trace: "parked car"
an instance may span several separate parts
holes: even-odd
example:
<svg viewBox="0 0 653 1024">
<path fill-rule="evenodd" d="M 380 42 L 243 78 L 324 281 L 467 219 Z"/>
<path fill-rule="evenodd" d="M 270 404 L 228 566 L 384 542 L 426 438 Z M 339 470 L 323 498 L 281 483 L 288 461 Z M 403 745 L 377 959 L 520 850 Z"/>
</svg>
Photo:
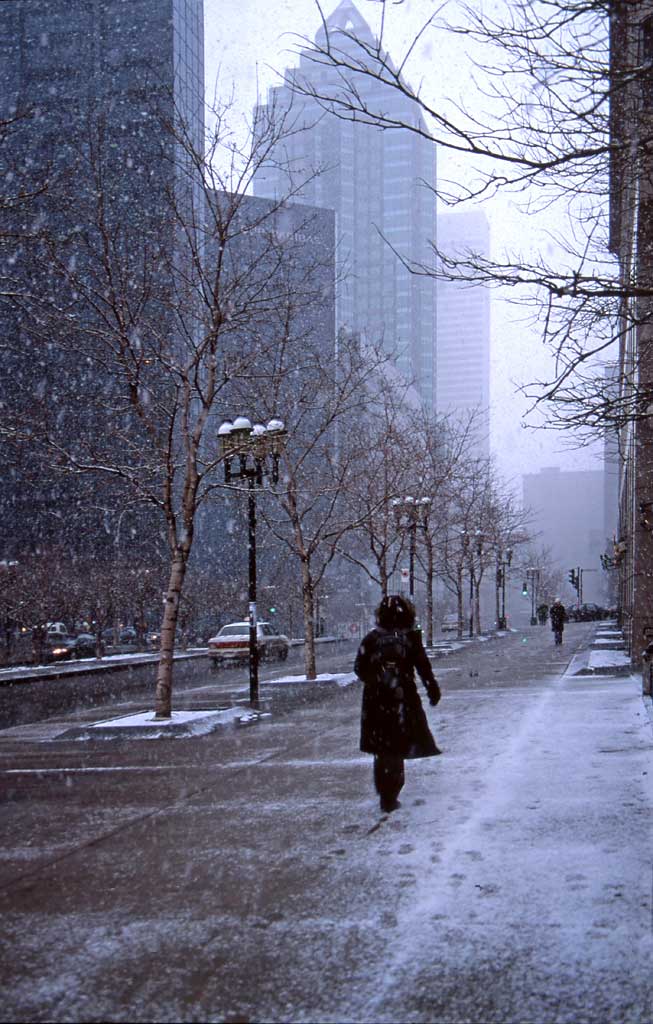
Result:
<svg viewBox="0 0 653 1024">
<path fill-rule="evenodd" d="M 134 644 L 137 640 L 137 632 L 135 628 L 131 627 L 122 627 L 119 632 L 119 642 L 122 644 Z"/>
<path fill-rule="evenodd" d="M 45 659 L 47 663 L 63 661 L 70 659 L 73 655 L 75 647 L 75 642 L 73 637 L 55 635 L 57 636 L 47 636 L 44 649 Z"/>
<path fill-rule="evenodd" d="M 217 634 L 208 640 L 208 649 L 214 668 L 224 663 L 242 661 L 249 657 L 249 622 L 240 622 L 224 625 Z M 288 655 L 290 644 L 288 637 L 278 633 L 270 623 L 259 622 L 257 628 L 257 642 L 259 658 L 285 660 Z"/>
<path fill-rule="evenodd" d="M 63 622 L 48 622 L 46 627 L 48 639 L 54 640 L 59 639 L 68 639 L 68 630 Z"/>
<path fill-rule="evenodd" d="M 96 637 L 89 633 L 80 633 L 72 642 L 72 655 L 76 658 L 87 658 L 96 656 Z"/>
<path fill-rule="evenodd" d="M 576 621 L 596 621 L 601 620 L 604 616 L 603 609 L 596 603 L 582 603 L 576 611 Z"/>
<path fill-rule="evenodd" d="M 444 615 L 441 625 L 442 632 L 458 632 L 458 615 L 455 613 Z"/>
</svg>

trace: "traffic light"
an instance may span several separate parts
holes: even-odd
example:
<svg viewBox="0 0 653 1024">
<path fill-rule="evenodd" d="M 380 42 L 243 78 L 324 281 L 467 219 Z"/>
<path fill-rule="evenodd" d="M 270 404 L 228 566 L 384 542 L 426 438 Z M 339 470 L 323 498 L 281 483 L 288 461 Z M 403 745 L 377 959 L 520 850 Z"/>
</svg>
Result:
<svg viewBox="0 0 653 1024">
<path fill-rule="evenodd" d="M 274 606 L 268 608 L 270 614 L 273 615 L 276 613 L 276 607 Z"/>
<path fill-rule="evenodd" d="M 524 580 L 522 588 L 522 594 L 525 596 L 529 595 L 528 594 L 528 584 L 527 580 Z"/>
<path fill-rule="evenodd" d="M 575 569 L 569 570 L 568 578 L 570 583 L 574 589 L 578 590 L 579 581 L 578 579 L 578 575 Z"/>
</svg>

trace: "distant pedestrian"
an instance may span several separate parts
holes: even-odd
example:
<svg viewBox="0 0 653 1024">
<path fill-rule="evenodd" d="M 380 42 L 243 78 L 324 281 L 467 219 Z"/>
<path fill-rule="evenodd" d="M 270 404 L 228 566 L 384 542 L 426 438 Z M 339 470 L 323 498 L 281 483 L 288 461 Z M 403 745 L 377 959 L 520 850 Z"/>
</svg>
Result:
<svg viewBox="0 0 653 1024">
<path fill-rule="evenodd" d="M 424 684 L 431 704 L 435 705 L 440 701 L 441 693 L 422 643 L 421 634 L 415 627 L 415 611 L 411 602 L 398 594 L 384 597 L 376 612 L 377 627 L 367 634 L 362 641 L 355 660 L 354 670 L 364 684 L 361 719 L 360 750 L 374 755 L 374 780 L 382 811 L 391 812 L 399 806 L 397 798 L 404 784 L 404 760 L 428 757 L 441 753 L 430 731 L 415 681 L 415 668 Z"/>
<path fill-rule="evenodd" d="M 551 621 L 551 627 L 554 634 L 555 644 L 558 645 L 562 643 L 562 639 L 564 628 L 564 624 L 567 619 L 566 611 L 559 598 L 556 598 L 550 609 L 549 613 Z"/>
<path fill-rule="evenodd" d="M 547 621 L 549 614 L 549 609 L 547 603 L 543 603 L 537 607 L 537 614 L 538 620 L 540 625 L 545 625 Z"/>
</svg>

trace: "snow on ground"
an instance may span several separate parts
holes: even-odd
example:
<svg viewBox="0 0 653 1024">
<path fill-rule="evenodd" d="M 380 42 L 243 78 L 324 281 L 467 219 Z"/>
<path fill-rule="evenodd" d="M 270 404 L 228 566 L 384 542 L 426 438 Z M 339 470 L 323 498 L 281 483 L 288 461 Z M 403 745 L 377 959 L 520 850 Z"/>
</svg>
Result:
<svg viewBox="0 0 653 1024">
<path fill-rule="evenodd" d="M 230 725 L 247 725 L 264 717 L 268 717 L 268 713 L 257 712 L 241 706 L 215 710 L 174 711 L 170 719 L 156 719 L 152 710 L 102 721 L 78 728 L 67 730 L 56 738 L 61 739 L 69 738 L 78 740 L 125 738 L 152 739 L 178 737 L 201 736 L 206 735 L 219 727 Z"/>
<path fill-rule="evenodd" d="M 318 674 L 314 680 L 308 680 L 305 675 L 291 676 L 284 676 L 280 678 L 273 678 L 260 680 L 266 685 L 306 684 L 310 685 L 318 682 L 333 682 L 342 687 L 348 686 L 357 681 L 357 676 L 353 673 L 328 673 L 324 674 Z"/>
<path fill-rule="evenodd" d="M 67 674 L 86 671 L 90 668 L 99 668 L 125 662 L 139 664 L 155 663 L 159 658 L 159 653 L 138 652 L 105 655 L 100 658 L 96 657 L 55 662 L 42 665 L 29 665 L 11 666 L 0 669 L 0 681 L 4 678 L 29 678 L 33 676 L 40 676 L 44 673 Z M 175 652 L 174 657 L 176 659 L 199 655 L 206 653 L 207 648 L 188 648 L 187 650 Z"/>
<path fill-rule="evenodd" d="M 588 667 L 591 669 L 628 666 L 630 663 L 630 657 L 626 651 L 612 650 L 592 650 L 589 655 Z"/>
<path fill-rule="evenodd" d="M 89 728 L 100 729 L 110 726 L 132 727 L 136 726 L 155 727 L 167 726 L 173 724 L 193 724 L 211 718 L 225 717 L 230 719 L 237 716 L 233 713 L 242 714 L 242 710 L 230 708 L 226 710 L 217 712 L 213 711 L 181 711 L 173 712 L 171 719 L 156 719 L 152 712 L 143 712 L 111 719 L 93 724 Z"/>
</svg>

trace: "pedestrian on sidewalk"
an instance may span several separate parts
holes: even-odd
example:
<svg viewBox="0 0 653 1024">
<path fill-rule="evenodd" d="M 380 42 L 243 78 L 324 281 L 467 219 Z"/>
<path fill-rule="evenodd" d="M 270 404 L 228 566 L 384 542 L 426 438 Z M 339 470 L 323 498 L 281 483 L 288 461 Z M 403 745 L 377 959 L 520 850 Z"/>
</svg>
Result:
<svg viewBox="0 0 653 1024">
<path fill-rule="evenodd" d="M 364 684 L 361 718 L 361 750 L 374 755 L 374 781 L 382 812 L 390 812 L 400 806 L 397 799 L 405 781 L 404 760 L 434 756 L 441 753 L 430 731 L 415 681 L 415 668 L 425 687 L 431 704 L 435 706 L 441 698 L 441 692 L 423 646 L 420 632 L 415 626 L 415 608 L 409 600 L 399 595 L 390 595 L 383 598 L 376 612 L 377 626 L 363 638 L 357 654 L 354 670 Z"/>
<path fill-rule="evenodd" d="M 555 644 L 558 645 L 562 644 L 562 639 L 564 628 L 564 624 L 567 618 L 566 611 L 559 598 L 556 598 L 550 609 L 551 628 L 554 634 Z"/>
</svg>

